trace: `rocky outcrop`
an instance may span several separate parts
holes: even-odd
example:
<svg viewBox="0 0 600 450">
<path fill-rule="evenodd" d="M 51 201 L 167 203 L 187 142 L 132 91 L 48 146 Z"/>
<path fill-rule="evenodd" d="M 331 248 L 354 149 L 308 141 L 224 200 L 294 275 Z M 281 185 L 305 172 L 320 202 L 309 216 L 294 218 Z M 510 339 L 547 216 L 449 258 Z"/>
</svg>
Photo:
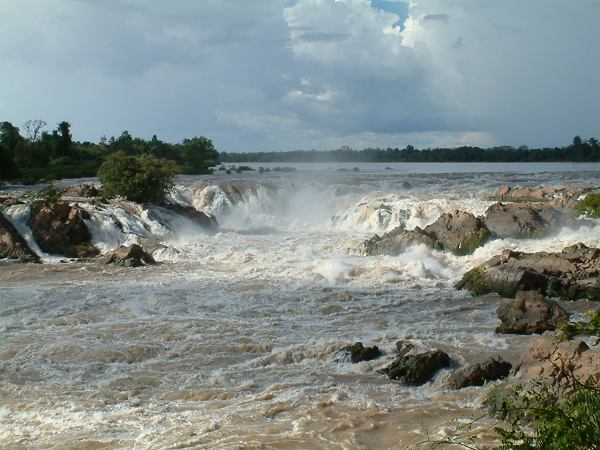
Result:
<svg viewBox="0 0 600 450">
<path fill-rule="evenodd" d="M 554 301 L 546 300 L 541 293 L 534 291 L 527 292 L 518 292 L 514 300 L 506 300 L 501 303 L 497 309 L 497 316 L 501 320 L 501 324 L 496 330 L 497 333 L 511 334 L 531 334 L 535 333 L 540 334 L 546 331 L 553 330 L 558 326 L 567 322 L 569 318 L 569 314 Z"/>
<path fill-rule="evenodd" d="M 20 235 L 11 222 L 0 212 L 0 259 L 5 259 L 16 260 L 20 262 L 40 263 L 40 258 L 29 247 L 24 238 Z"/>
<path fill-rule="evenodd" d="M 361 341 L 356 343 L 348 346 L 346 346 L 339 350 L 339 353 L 345 355 L 349 355 L 351 362 L 354 363 L 373 360 L 382 356 L 382 352 L 380 350 L 377 346 L 368 347 L 364 347 Z"/>
<path fill-rule="evenodd" d="M 40 248 L 45 252 L 69 257 L 78 258 L 96 256 L 99 252 L 91 243 L 91 235 L 83 219 L 86 213 L 78 208 L 62 201 L 58 201 L 38 208 L 32 211 L 28 223 L 34 237 Z"/>
<path fill-rule="evenodd" d="M 126 267 L 137 267 L 145 265 L 150 265 L 157 264 L 153 257 L 149 254 L 140 246 L 136 244 L 133 244 L 129 246 L 121 246 L 115 250 L 106 254 L 101 260 L 103 264 L 111 264 L 120 265 Z"/>
<path fill-rule="evenodd" d="M 92 198 L 100 196 L 100 192 L 94 185 L 86 184 L 82 184 L 65 189 L 62 194 L 64 196 L 69 197 Z"/>
<path fill-rule="evenodd" d="M 18 198 L 8 195 L 0 195 L 0 204 L 6 206 L 6 207 L 13 206 L 19 204 L 23 204 L 24 202 Z"/>
<path fill-rule="evenodd" d="M 488 197 L 491 200 L 505 201 L 522 202 L 536 202 L 547 201 L 556 197 L 559 191 L 552 187 L 513 187 L 506 185 L 499 188 L 494 194 Z"/>
<path fill-rule="evenodd" d="M 529 346 L 521 355 L 519 363 L 516 367 L 515 374 L 516 381 L 536 380 L 551 384 L 562 383 L 570 383 L 574 377 L 584 383 L 591 377 L 600 381 L 600 348 L 591 348 L 584 342 L 580 340 L 567 341 L 559 343 L 555 341 L 553 336 L 542 336 L 532 341 Z"/>
<path fill-rule="evenodd" d="M 430 381 L 439 370 L 450 366 L 450 358 L 445 352 L 438 350 L 411 355 L 410 354 L 399 357 L 382 371 L 391 379 L 398 380 L 404 384 L 418 386 Z"/>
<path fill-rule="evenodd" d="M 421 243 L 438 250 L 445 250 L 458 255 L 470 254 L 487 240 L 489 233 L 482 220 L 467 212 L 455 211 L 451 213 L 444 213 L 433 223 L 422 229 L 418 226 L 413 230 L 405 230 L 401 228 L 397 228 L 381 236 L 376 235 L 361 244 L 359 251 L 368 256 L 382 254 L 394 256 L 400 254 L 408 247 L 416 243 Z"/>
<path fill-rule="evenodd" d="M 483 362 L 476 363 L 463 368 L 456 371 L 451 374 L 449 379 L 448 384 L 451 389 L 459 389 L 471 386 L 481 386 L 487 381 L 491 381 L 504 378 L 509 375 L 512 364 L 500 358 L 491 358 Z"/>
<path fill-rule="evenodd" d="M 497 293 L 505 297 L 514 298 L 518 291 L 538 291 L 549 297 L 558 297 L 570 300 L 583 299 L 600 300 L 600 249 L 590 248 L 580 243 L 564 249 L 560 252 L 552 253 L 545 252 L 527 253 L 508 250 L 464 274 L 462 278 L 456 285 L 456 289 L 466 289 L 477 295 L 492 293 Z"/>
<path fill-rule="evenodd" d="M 191 206 L 173 203 L 169 203 L 165 202 L 162 206 L 179 215 L 186 217 L 196 224 L 199 225 L 209 231 L 216 231 L 218 228 L 218 223 L 215 217 L 198 210 Z"/>
<path fill-rule="evenodd" d="M 485 225 L 493 236 L 497 238 L 514 238 L 519 239 L 541 237 L 566 225 L 575 225 L 575 220 L 567 216 L 557 209 L 547 204 L 509 203 L 496 203 L 488 208 L 485 214 Z"/>
</svg>

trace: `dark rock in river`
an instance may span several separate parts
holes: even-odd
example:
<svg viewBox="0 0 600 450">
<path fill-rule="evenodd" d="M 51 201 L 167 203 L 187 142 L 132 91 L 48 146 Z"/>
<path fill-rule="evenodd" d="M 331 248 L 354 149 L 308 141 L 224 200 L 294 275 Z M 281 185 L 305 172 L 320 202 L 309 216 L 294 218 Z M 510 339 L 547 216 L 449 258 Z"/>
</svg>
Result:
<svg viewBox="0 0 600 450">
<path fill-rule="evenodd" d="M 424 228 L 424 232 L 441 245 L 443 249 L 458 255 L 465 255 L 470 254 L 487 240 L 489 233 L 482 219 L 467 212 L 455 211 L 452 213 L 444 213 L 433 223 Z"/>
<path fill-rule="evenodd" d="M 179 204 L 165 202 L 162 206 L 182 216 L 186 217 L 196 224 L 201 226 L 210 231 L 215 231 L 218 227 L 218 223 L 216 218 L 203 212 L 198 210 L 191 206 Z"/>
<path fill-rule="evenodd" d="M 92 198 L 100 196 L 100 192 L 95 186 L 88 184 L 82 184 L 65 189 L 62 194 L 64 196 L 73 197 Z"/>
<path fill-rule="evenodd" d="M 37 243 L 44 252 L 77 258 L 96 256 L 100 252 L 90 243 L 91 235 L 82 217 L 80 209 L 65 202 L 60 201 L 41 207 L 32 211 L 28 222 L 30 228 Z"/>
<path fill-rule="evenodd" d="M 407 385 L 421 385 L 427 382 L 441 369 L 450 366 L 450 358 L 444 351 L 437 350 L 413 355 L 406 355 L 398 358 L 383 371 L 390 379 L 398 380 Z"/>
<path fill-rule="evenodd" d="M 140 246 L 136 244 L 133 244 L 129 246 L 121 246 L 115 250 L 106 254 L 102 259 L 103 264 L 114 264 L 126 267 L 137 267 L 145 265 L 150 265 L 157 264 L 153 257 L 149 254 Z"/>
<path fill-rule="evenodd" d="M 1 204 L 7 207 L 12 206 L 25 203 L 21 200 L 15 197 L 7 195 L 0 195 L 0 204 Z"/>
<path fill-rule="evenodd" d="M 339 352 L 349 354 L 351 359 L 352 363 L 356 363 L 364 361 L 369 361 L 380 357 L 382 354 L 377 346 L 368 347 L 364 347 L 361 341 L 354 344 L 342 348 Z"/>
<path fill-rule="evenodd" d="M 467 366 L 452 373 L 449 379 L 448 384 L 451 389 L 459 389 L 471 386 L 481 386 L 487 381 L 491 381 L 505 378 L 509 374 L 512 364 L 500 358 L 491 358 L 485 361 Z"/>
<path fill-rule="evenodd" d="M 405 230 L 399 227 L 381 236 L 376 235 L 361 244 L 361 253 L 368 255 L 378 255 L 382 254 L 395 256 L 401 253 L 408 247 L 416 243 L 421 243 L 438 250 L 446 250 L 458 255 L 470 254 L 487 240 L 489 233 L 482 219 L 466 212 L 456 211 L 452 213 L 444 213 L 433 223 L 422 229 L 418 226 L 413 230 Z"/>
<path fill-rule="evenodd" d="M 514 298 L 518 291 L 527 291 L 536 290 L 550 297 L 555 296 L 570 300 L 583 299 L 600 300 L 600 249 L 590 248 L 580 243 L 564 249 L 560 252 L 552 253 L 544 252 L 528 253 L 506 250 L 500 255 L 492 258 L 483 264 L 465 273 L 462 278 L 456 285 L 456 289 L 466 289 L 477 295 L 492 293 L 497 293 L 505 297 Z"/>
<path fill-rule="evenodd" d="M 24 238 L 20 235 L 11 222 L 0 212 L 0 259 L 6 259 L 17 260 L 21 262 L 25 262 L 40 263 L 40 258 L 29 247 Z"/>
<path fill-rule="evenodd" d="M 518 292 L 515 300 L 506 300 L 501 303 L 497 309 L 497 315 L 502 323 L 496 330 L 497 333 L 514 334 L 531 334 L 536 333 L 540 334 L 549 330 L 553 330 L 559 325 L 566 323 L 569 318 L 569 314 L 554 301 L 546 300 L 541 293 L 534 291 Z"/>
<path fill-rule="evenodd" d="M 574 220 L 567 217 L 559 210 L 547 204 L 540 204 L 536 205 L 524 203 L 496 203 L 488 208 L 485 214 L 485 224 L 493 236 L 499 238 L 514 238 L 518 239 L 540 237 L 558 229 L 564 225 L 573 225 Z"/>
</svg>

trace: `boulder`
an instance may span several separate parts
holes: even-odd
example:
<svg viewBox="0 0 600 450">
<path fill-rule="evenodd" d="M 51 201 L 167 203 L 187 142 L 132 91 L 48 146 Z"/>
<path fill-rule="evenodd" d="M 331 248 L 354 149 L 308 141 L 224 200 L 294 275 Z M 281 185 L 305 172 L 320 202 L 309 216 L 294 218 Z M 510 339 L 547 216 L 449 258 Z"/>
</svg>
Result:
<svg viewBox="0 0 600 450">
<path fill-rule="evenodd" d="M 193 222 L 210 231 L 216 231 L 218 227 L 218 223 L 215 217 L 198 210 L 191 206 L 173 203 L 169 203 L 165 202 L 162 206 L 176 213 L 189 219 Z"/>
<path fill-rule="evenodd" d="M 91 243 L 91 236 L 82 216 L 83 211 L 62 201 L 58 201 L 50 204 L 44 205 L 33 210 L 28 220 L 28 224 L 37 243 L 44 252 L 76 258 L 96 256 L 99 252 Z"/>
<path fill-rule="evenodd" d="M 0 204 L 6 206 L 6 207 L 13 206 L 19 204 L 23 204 L 24 202 L 16 197 L 15 197 L 8 195 L 0 195 Z"/>
<path fill-rule="evenodd" d="M 133 244 L 129 246 L 121 246 L 115 250 L 106 254 L 101 261 L 105 264 L 114 264 L 126 267 L 137 267 L 145 265 L 150 265 L 157 264 L 153 257 L 144 250 L 140 245 Z"/>
<path fill-rule="evenodd" d="M 550 384 L 563 383 L 570 383 L 573 377 L 584 383 L 591 377 L 600 381 L 600 348 L 590 348 L 584 341 L 578 340 L 556 342 L 553 336 L 545 335 L 531 341 L 528 347 L 520 356 L 520 361 L 515 370 L 516 381 L 525 382 L 531 380 L 539 381 Z"/>
<path fill-rule="evenodd" d="M 92 198 L 100 196 L 100 191 L 93 185 L 87 184 L 82 184 L 65 189 L 61 195 L 71 197 Z"/>
<path fill-rule="evenodd" d="M 539 334 L 549 330 L 554 330 L 557 326 L 568 322 L 569 314 L 554 301 L 546 300 L 541 293 L 534 291 L 529 291 L 525 292 L 517 292 L 515 300 L 506 300 L 501 303 L 497 309 L 497 316 L 501 320 L 501 324 L 496 330 L 497 333 L 511 334 L 531 334 L 535 333 Z"/>
<path fill-rule="evenodd" d="M 454 286 L 458 289 L 466 289 L 477 295 L 492 293 L 497 293 L 504 297 L 514 298 L 518 291 L 527 291 L 536 290 L 549 297 L 555 296 L 570 300 L 583 299 L 600 300 L 600 249 L 590 248 L 580 243 L 554 253 L 545 252 L 529 253 L 506 250 L 500 255 L 492 258 L 483 264 L 465 273 L 460 281 Z"/>
<path fill-rule="evenodd" d="M 452 213 L 444 213 L 433 223 L 425 227 L 424 232 L 428 235 L 444 249 L 458 255 L 465 255 L 470 254 L 477 248 L 484 244 L 490 235 L 489 231 L 481 218 L 477 217 L 470 213 L 456 210 Z"/>
<path fill-rule="evenodd" d="M 40 263 L 40 258 L 30 248 L 22 236 L 18 232 L 11 222 L 0 212 L 0 259 L 5 259 L 16 260 L 20 262 Z"/>
<path fill-rule="evenodd" d="M 422 229 L 418 226 L 413 230 L 407 230 L 399 227 L 381 236 L 377 235 L 363 242 L 360 248 L 360 253 L 371 256 L 381 254 L 395 256 L 405 251 L 407 247 L 416 243 L 421 243 L 437 250 L 445 250 L 458 255 L 465 255 L 471 253 L 485 242 L 490 234 L 481 218 L 476 217 L 468 212 L 455 211 L 451 213 L 444 213 L 433 223 Z"/>
<path fill-rule="evenodd" d="M 381 255 L 385 255 L 396 256 L 404 252 L 408 247 L 417 243 L 422 243 L 430 247 L 440 250 L 442 249 L 438 242 L 418 227 L 413 230 L 406 230 L 399 227 L 381 236 L 377 235 L 363 242 L 358 249 L 360 253 L 368 256 Z"/>
<path fill-rule="evenodd" d="M 513 238 L 517 239 L 541 237 L 560 228 L 560 227 L 571 223 L 575 219 L 569 219 L 559 210 L 549 205 L 545 204 L 534 205 L 529 203 L 496 203 L 488 208 L 485 214 L 485 225 L 493 236 L 497 238 Z"/>
<path fill-rule="evenodd" d="M 505 378 L 509 373 L 513 365 L 501 358 L 491 358 L 485 361 L 473 364 L 453 372 L 448 380 L 448 384 L 451 389 L 459 389 L 471 386 L 481 386 L 487 381 L 491 381 Z"/>
<path fill-rule="evenodd" d="M 342 348 L 338 353 L 348 354 L 350 357 L 352 363 L 356 363 L 364 361 L 369 361 L 380 357 L 382 354 L 377 346 L 368 347 L 364 347 L 361 341 L 356 343 Z"/>
<path fill-rule="evenodd" d="M 513 187 L 506 185 L 499 188 L 489 199 L 494 200 L 503 201 L 524 202 L 522 201 L 535 202 L 545 201 L 554 198 L 558 191 L 552 187 Z"/>
<path fill-rule="evenodd" d="M 411 385 L 415 386 L 424 384 L 433 378 L 433 377 L 439 370 L 450 366 L 450 358 L 445 352 L 438 350 L 411 355 L 406 355 L 398 358 L 382 371 L 391 379 L 398 380 L 407 385 Z"/>
</svg>

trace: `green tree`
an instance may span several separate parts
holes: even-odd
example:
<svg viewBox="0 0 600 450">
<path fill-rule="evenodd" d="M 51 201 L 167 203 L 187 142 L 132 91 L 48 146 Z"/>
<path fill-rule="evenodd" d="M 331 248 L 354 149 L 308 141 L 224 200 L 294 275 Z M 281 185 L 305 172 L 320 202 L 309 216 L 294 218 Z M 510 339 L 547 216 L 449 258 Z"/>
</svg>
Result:
<svg viewBox="0 0 600 450">
<path fill-rule="evenodd" d="M 103 185 L 104 195 L 110 197 L 118 195 L 139 203 L 160 203 L 165 197 L 173 188 L 173 178 L 178 168 L 174 161 L 157 158 L 149 154 L 144 154 L 137 156 L 127 155 L 123 152 L 118 152 L 109 156 L 101 166 L 98 172 L 98 176 Z"/>
<path fill-rule="evenodd" d="M 203 174 L 210 173 L 210 167 L 214 166 L 218 158 L 218 154 L 211 140 L 205 137 L 195 137 L 191 139 L 185 139 L 181 142 L 180 147 L 182 166 L 182 172 L 189 174 Z"/>
</svg>

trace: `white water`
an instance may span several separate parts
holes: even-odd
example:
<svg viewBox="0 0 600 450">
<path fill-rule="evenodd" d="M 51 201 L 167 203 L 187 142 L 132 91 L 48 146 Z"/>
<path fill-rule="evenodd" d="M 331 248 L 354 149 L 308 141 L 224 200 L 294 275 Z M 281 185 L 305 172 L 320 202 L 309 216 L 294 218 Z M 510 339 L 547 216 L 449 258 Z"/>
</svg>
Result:
<svg viewBox="0 0 600 450">
<path fill-rule="evenodd" d="M 153 252 L 162 265 L 128 270 L 89 263 L 58 264 L 59 258 L 42 255 L 51 265 L 0 265 L 0 399 L 0 448 L 404 448 L 423 439 L 422 423 L 434 433 L 445 428 L 453 418 L 474 415 L 486 389 L 472 388 L 457 392 L 446 391 L 444 383 L 449 371 L 442 371 L 433 382 L 417 388 L 406 388 L 375 372 L 393 359 L 395 340 L 409 338 L 420 349 L 442 348 L 459 364 L 497 353 L 514 359 L 527 338 L 496 335 L 495 298 L 475 299 L 451 286 L 468 269 L 507 248 L 530 251 L 557 250 L 577 242 L 600 247 L 600 225 L 563 231 L 542 240 L 493 240 L 470 256 L 458 257 L 416 245 L 397 257 L 364 257 L 352 253 L 356 242 L 399 226 L 411 228 L 433 222 L 442 212 L 459 209 L 482 214 L 490 203 L 481 197 L 505 183 L 541 185 L 599 184 L 600 173 L 464 174 L 322 173 L 224 175 L 181 179 L 173 198 L 218 216 L 220 231 L 213 235 L 162 208 L 145 209 L 125 201 L 106 206 L 86 204 L 94 243 L 103 251 L 144 238 L 159 244 Z M 337 358 L 335 349 L 358 340 L 381 347 L 384 358 L 355 365 Z M 26 207 L 16 206 L 6 211 L 26 235 Z"/>
</svg>

